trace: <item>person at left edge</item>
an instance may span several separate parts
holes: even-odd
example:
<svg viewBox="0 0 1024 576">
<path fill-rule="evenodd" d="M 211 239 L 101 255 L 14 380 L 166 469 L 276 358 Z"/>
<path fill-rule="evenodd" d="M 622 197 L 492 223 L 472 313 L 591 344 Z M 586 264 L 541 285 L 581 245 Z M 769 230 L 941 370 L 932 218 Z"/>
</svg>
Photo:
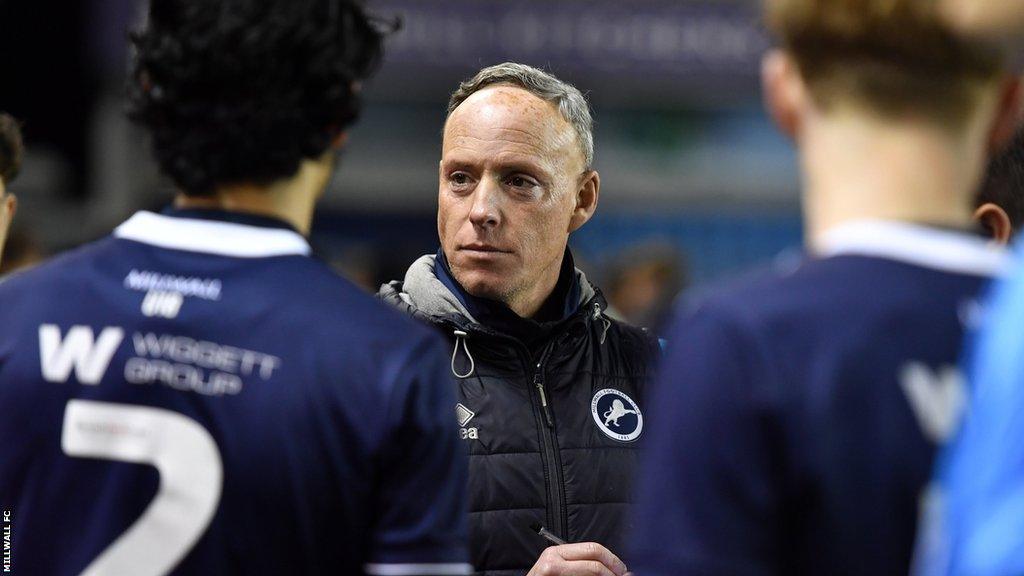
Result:
<svg viewBox="0 0 1024 576">
<path fill-rule="evenodd" d="M 0 508 L 9 512 L 13 574 L 99 576 L 344 574 L 454 575 L 470 573 L 465 546 L 465 460 L 450 413 L 454 400 L 442 345 L 436 335 L 376 301 L 309 256 L 308 234 L 315 204 L 329 180 L 337 150 L 360 109 L 355 84 L 371 75 L 382 52 L 382 34 L 358 2 L 351 0 L 150 0 L 146 27 L 133 36 L 135 53 L 130 97 L 135 119 L 151 131 L 158 165 L 180 188 L 174 207 L 163 214 L 139 212 L 109 236 L 0 284 Z"/>
<path fill-rule="evenodd" d="M 16 120 L 8 114 L 0 113 L 0 256 L 2 256 L 6 238 L 17 209 L 17 197 L 6 189 L 20 170 L 23 151 L 21 132 Z"/>
</svg>

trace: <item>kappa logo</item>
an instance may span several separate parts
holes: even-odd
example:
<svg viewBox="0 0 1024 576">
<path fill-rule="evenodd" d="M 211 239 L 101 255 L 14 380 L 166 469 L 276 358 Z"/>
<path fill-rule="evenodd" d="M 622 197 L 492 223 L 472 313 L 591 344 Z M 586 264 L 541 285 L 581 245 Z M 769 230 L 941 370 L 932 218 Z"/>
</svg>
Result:
<svg viewBox="0 0 1024 576">
<path fill-rule="evenodd" d="M 465 428 L 475 415 L 475 413 L 459 402 L 456 406 L 456 415 L 460 428 L 460 435 L 461 439 L 478 439 L 479 437 L 477 427 Z"/>
<path fill-rule="evenodd" d="M 631 442 L 635 440 L 641 435 L 643 427 L 643 416 L 637 404 L 626 394 L 614 389 L 603 389 L 595 393 L 591 405 L 592 415 L 597 426 L 604 434 L 613 439 L 623 442 Z"/>
</svg>

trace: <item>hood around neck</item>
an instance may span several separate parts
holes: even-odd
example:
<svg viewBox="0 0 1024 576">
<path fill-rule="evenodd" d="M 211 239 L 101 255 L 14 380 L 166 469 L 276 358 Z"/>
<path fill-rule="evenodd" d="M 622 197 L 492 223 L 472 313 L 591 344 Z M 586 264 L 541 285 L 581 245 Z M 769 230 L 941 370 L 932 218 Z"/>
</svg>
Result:
<svg viewBox="0 0 1024 576">
<path fill-rule="evenodd" d="M 436 323 L 455 316 L 467 323 L 480 325 L 480 321 L 475 318 L 454 293 L 439 280 L 435 271 L 436 255 L 425 255 L 414 262 L 407 271 L 404 280 L 391 282 L 382 286 L 378 294 L 382 299 L 408 311 L 415 316 L 419 316 Z M 585 274 L 577 268 L 575 272 L 580 289 L 578 307 L 582 306 L 598 296 L 597 290 L 586 278 Z M 602 309 L 606 306 L 600 297 L 598 301 Z M 579 307 L 575 314 L 579 314 Z"/>
</svg>

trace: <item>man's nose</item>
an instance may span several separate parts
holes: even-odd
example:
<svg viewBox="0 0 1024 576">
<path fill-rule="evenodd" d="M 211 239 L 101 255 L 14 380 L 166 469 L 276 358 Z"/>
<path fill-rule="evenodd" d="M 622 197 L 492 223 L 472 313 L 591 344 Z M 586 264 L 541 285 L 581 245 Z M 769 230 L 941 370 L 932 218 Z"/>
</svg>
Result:
<svg viewBox="0 0 1024 576">
<path fill-rule="evenodd" d="M 474 191 L 470 219 L 474 226 L 482 228 L 493 228 L 499 226 L 501 222 L 501 210 L 502 192 L 498 183 L 490 179 L 485 179 L 479 183 Z"/>
</svg>

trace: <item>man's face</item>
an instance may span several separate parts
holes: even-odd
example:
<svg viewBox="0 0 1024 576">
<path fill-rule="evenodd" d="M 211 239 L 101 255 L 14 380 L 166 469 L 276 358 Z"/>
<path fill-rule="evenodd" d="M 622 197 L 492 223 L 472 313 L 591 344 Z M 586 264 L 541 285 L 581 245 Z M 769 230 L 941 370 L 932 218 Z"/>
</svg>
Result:
<svg viewBox="0 0 1024 576">
<path fill-rule="evenodd" d="M 570 230 L 583 224 L 573 217 L 580 183 L 585 174 L 585 162 L 571 125 L 562 118 L 555 106 L 519 88 L 498 85 L 473 94 L 452 113 L 445 127 L 439 175 L 438 232 L 455 279 L 472 295 L 502 301 L 516 309 L 515 303 L 524 298 L 548 296 L 537 291 L 549 291 L 556 282 Z"/>
<path fill-rule="evenodd" d="M 0 256 L 2 256 L 3 249 L 16 208 L 16 199 L 14 195 L 6 193 L 3 178 L 0 178 Z"/>
</svg>

